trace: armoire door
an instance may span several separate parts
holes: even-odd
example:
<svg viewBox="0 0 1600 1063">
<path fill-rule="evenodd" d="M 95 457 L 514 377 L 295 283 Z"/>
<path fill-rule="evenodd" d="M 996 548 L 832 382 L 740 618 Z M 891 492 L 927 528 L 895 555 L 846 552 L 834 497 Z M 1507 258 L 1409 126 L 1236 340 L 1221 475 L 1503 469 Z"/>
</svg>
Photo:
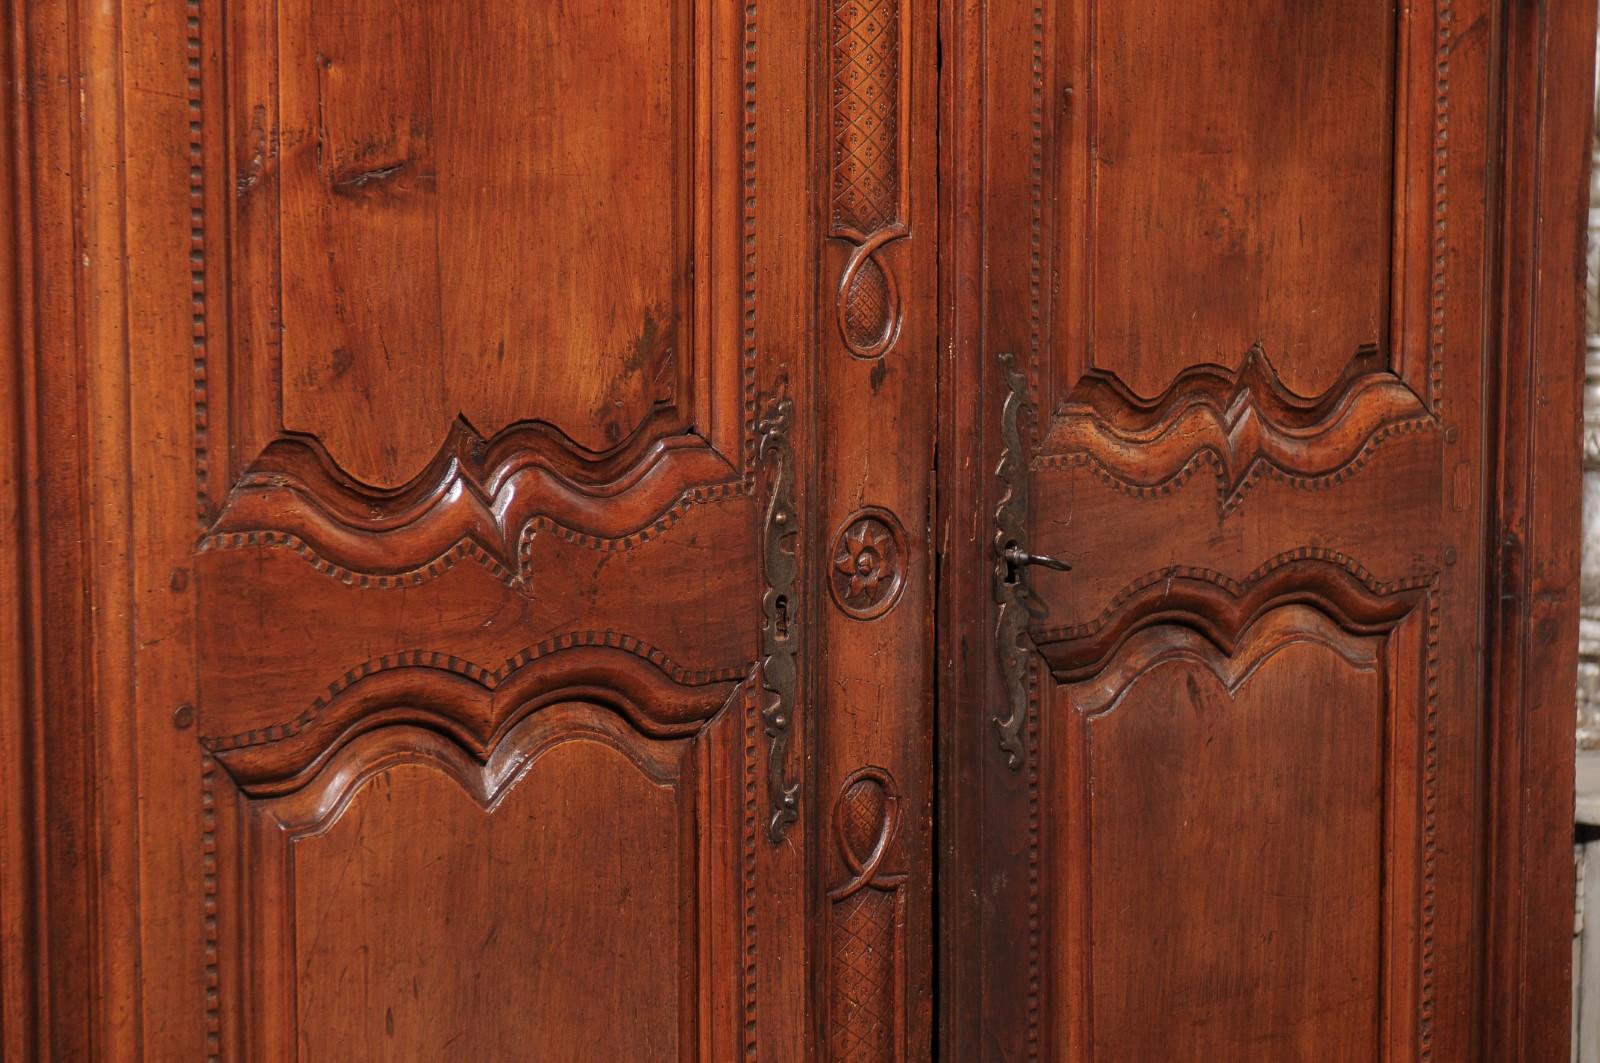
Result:
<svg viewBox="0 0 1600 1063">
<path fill-rule="evenodd" d="M 5 181 L 18 254 L 6 279 L 18 341 L 5 442 L 7 623 L 5 824 L 5 1059 L 730 1061 L 927 1059 L 931 1050 L 931 507 L 936 369 L 936 7 L 918 0 L 794 3 L 715 0 L 185 0 L 156 3 L 62 1 L 8 7 Z"/>
<path fill-rule="evenodd" d="M 948 1058 L 976 1061 L 1543 1060 L 1566 1059 L 1573 657 L 1575 641 L 1582 225 L 1594 31 L 1593 4 L 1367 0 L 1067 0 L 1061 3 L 956 4 L 944 55 L 957 107 L 948 121 L 953 356 L 947 416 L 950 552 L 941 597 L 952 665 L 942 688 L 952 739 L 943 823 L 954 859 L 944 878 Z"/>
</svg>

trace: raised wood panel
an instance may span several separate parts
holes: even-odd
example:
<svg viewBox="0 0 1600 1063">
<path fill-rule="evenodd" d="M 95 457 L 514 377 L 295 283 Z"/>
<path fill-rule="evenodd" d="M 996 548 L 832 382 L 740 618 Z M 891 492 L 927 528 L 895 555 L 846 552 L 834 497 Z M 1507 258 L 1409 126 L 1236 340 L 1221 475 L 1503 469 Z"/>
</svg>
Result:
<svg viewBox="0 0 1600 1063">
<path fill-rule="evenodd" d="M 749 281 L 731 267 L 754 222 L 731 179 L 754 146 L 736 117 L 745 79 L 735 59 L 740 24 L 702 0 L 663 0 L 647 10 L 612 4 L 412 4 L 396 11 L 292 0 L 251 0 L 200 26 L 225 49 L 194 41 L 205 62 L 191 88 L 199 118 L 192 146 L 197 159 L 232 172 L 227 199 L 204 167 L 196 181 L 197 426 L 201 428 L 202 491 L 217 508 L 234 478 L 285 432 L 302 436 L 338 474 L 376 491 L 422 480 L 456 425 L 481 446 L 517 424 L 541 428 L 570 463 L 640 458 L 654 441 L 691 431 L 739 467 L 741 434 L 748 439 Z"/>
<path fill-rule="evenodd" d="M 756 550 L 755 270 L 734 270 L 732 253 L 754 240 L 755 196 L 730 181 L 755 160 L 755 135 L 734 104 L 754 92 L 734 45 L 755 30 L 700 0 L 662 3 L 646 12 L 609 5 L 415 4 L 396 11 L 291 0 L 250 0 L 191 20 L 195 170 L 196 416 L 203 534 L 197 543 L 199 726 L 213 751 L 281 742 L 282 763 L 307 767 L 348 733 L 389 719 L 398 707 L 442 713 L 483 743 L 555 651 L 578 646 L 644 661 L 651 680 L 707 689 L 706 707 L 674 695 L 650 725 L 676 733 L 698 726 L 755 662 L 761 575 Z M 232 167 L 231 198 L 218 202 L 211 167 Z M 604 692 L 625 702 L 637 689 Z"/>
<path fill-rule="evenodd" d="M 1064 1059 L 1079 1060 L 1184 1059 L 1410 1059 L 1430 987 L 1419 979 L 1418 958 L 1432 953 L 1423 906 L 1432 907 L 1431 882 L 1420 877 L 1423 833 L 1434 828 L 1416 813 L 1432 809 L 1431 763 L 1420 756 L 1432 721 L 1421 608 L 1381 635 L 1354 636 L 1311 607 L 1291 605 L 1265 613 L 1228 653 L 1189 627 L 1153 626 L 1127 642 L 1096 678 L 1049 688 L 1044 699 L 1045 887 L 1053 910 L 1054 1004 L 1049 1017 Z"/>
<path fill-rule="evenodd" d="M 589 451 L 607 451 L 636 431 L 657 401 L 673 402 L 695 348 L 693 191 L 708 184 L 695 170 L 694 3 L 663 0 L 643 9 L 631 4 L 412 3 L 393 8 L 286 0 L 279 13 L 281 353 L 285 428 L 317 435 L 344 468 L 367 483 L 400 483 L 430 457 L 439 431 L 458 411 L 486 435 L 519 420 L 548 420 Z"/>
<path fill-rule="evenodd" d="M 733 987 L 709 981 L 710 856 L 733 866 L 742 847 L 725 829 L 727 805 L 699 783 L 708 747 L 693 740 L 647 740 L 615 715 L 593 706 L 565 701 L 526 715 L 481 759 L 441 734 L 402 725 L 374 731 L 348 744 L 299 789 L 283 797 L 260 795 L 210 768 L 211 834 L 219 857 L 216 959 L 227 1012 L 221 1019 L 223 1036 L 255 1058 L 509 1058 L 529 1052 L 572 1060 L 702 1059 L 700 1033 L 711 993 Z"/>
<path fill-rule="evenodd" d="M 1386 338 L 1392 172 L 1390 151 L 1397 32 L 1394 0 L 1218 3 L 1090 3 L 1086 82 L 1074 88 L 1074 118 L 1088 127 L 1091 225 L 1084 282 L 1089 290 L 1093 364 L 1114 368 L 1138 395 L 1159 395 L 1186 365 L 1199 361 L 1236 366 L 1256 342 L 1280 363 L 1287 385 L 1304 394 L 1318 394 L 1336 379 L 1351 351 Z M 1226 25 L 1227 47 L 1216 47 L 1218 27 Z"/>
<path fill-rule="evenodd" d="M 1410 389 L 1380 364 L 1372 349 L 1350 363 L 1329 393 L 1309 399 L 1290 394 L 1265 355 L 1257 349 L 1237 372 L 1201 365 L 1184 372 L 1167 393 L 1143 402 L 1110 375 L 1092 371 L 1054 417 L 1030 466 L 1039 502 L 1033 542 L 1038 551 L 1080 563 L 1070 572 L 1039 572 L 1030 577 L 1039 593 L 1033 633 L 1057 668 L 1082 676 L 1133 630 L 1167 618 L 1197 624 L 1225 647 L 1262 610 L 1285 601 L 1312 600 L 1350 625 L 1393 623 L 1444 565 L 1444 547 L 1433 540 L 1447 500 L 1439 456 L 1442 428 Z"/>
<path fill-rule="evenodd" d="M 1237 371 L 1257 347 L 1272 359 L 1290 392 L 1313 397 L 1331 389 L 1356 351 L 1372 346 L 1417 395 L 1429 398 L 1439 361 L 1437 285 L 1431 275 L 1442 243 L 1447 169 L 1430 179 L 1430 162 L 1444 159 L 1450 78 L 1435 71 L 1449 38 L 1436 36 L 1429 19 L 1387 0 L 1294 4 L 1108 4 L 1090 2 L 1041 13 L 1034 29 L 1037 75 L 1030 212 L 1039 247 L 1029 271 L 1029 330 L 1044 406 L 1053 407 L 1092 368 L 1110 372 L 1142 399 L 1160 396 L 1188 366 L 1207 363 Z M 1213 45 L 1216 27 L 1228 26 L 1227 47 Z"/>
<path fill-rule="evenodd" d="M 967 160 L 987 182 L 961 209 L 978 212 L 976 246 L 953 276 L 982 275 L 970 343 L 984 393 L 983 495 L 995 519 L 974 561 L 987 569 L 1010 538 L 1027 550 L 1000 563 L 994 583 L 997 681 L 967 694 L 993 711 L 974 831 L 986 840 L 968 936 L 993 943 L 984 969 L 962 975 L 983 994 L 973 1058 L 1470 1058 L 1475 849 L 1436 840 L 1474 837 L 1483 701 L 1473 688 L 1483 544 L 1482 426 L 1484 125 L 1492 17 L 1473 0 L 1212 4 L 1088 2 L 984 9 L 968 60 L 986 98 Z M 1011 650 L 1018 616 L 1025 615 L 1036 658 Z M 1065 560 L 1071 571 L 1024 563 L 1029 555 Z"/>
<path fill-rule="evenodd" d="M 659 520 L 640 541 L 614 542 L 562 535 L 544 525 L 531 532 L 508 569 L 470 539 L 436 557 L 431 547 L 411 554 L 383 546 L 384 534 L 366 537 L 365 547 L 399 568 L 395 573 L 371 574 L 336 565 L 298 536 L 280 531 L 213 533 L 194 560 L 205 624 L 198 636 L 203 734 L 228 735 L 289 724 L 328 699 L 330 685 L 344 686 L 350 673 L 363 674 L 380 660 L 439 655 L 458 673 L 485 678 L 491 690 L 512 677 L 527 654 L 557 638 L 615 645 L 627 640 L 674 678 L 690 683 L 747 675 L 757 655 L 757 560 L 747 544 L 749 507 L 741 494 L 731 502 L 688 506 L 680 520 Z M 652 588 L 652 608 L 640 611 L 636 594 L 642 585 Z"/>
</svg>

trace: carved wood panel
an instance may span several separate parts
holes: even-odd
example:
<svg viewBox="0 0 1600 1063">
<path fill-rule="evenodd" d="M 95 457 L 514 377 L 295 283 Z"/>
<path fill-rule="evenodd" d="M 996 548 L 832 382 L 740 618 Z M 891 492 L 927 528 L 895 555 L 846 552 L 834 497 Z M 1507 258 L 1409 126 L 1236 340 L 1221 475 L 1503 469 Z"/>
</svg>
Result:
<svg viewBox="0 0 1600 1063">
<path fill-rule="evenodd" d="M 1433 851 L 1442 830 L 1469 831 L 1476 701 L 1458 684 L 1442 706 L 1439 648 L 1447 628 L 1459 654 L 1472 653 L 1471 603 L 1454 595 L 1477 501 L 1445 381 L 1471 395 L 1481 379 L 1471 344 L 1480 294 L 1462 268 L 1482 234 L 1456 204 L 1475 187 L 1453 155 L 1478 147 L 1449 136 L 1458 0 L 1407 9 L 1394 4 L 1120 5 L 1087 2 L 997 16 L 991 124 L 1031 109 L 1032 139 L 990 133 L 990 165 L 1004 194 L 991 221 L 989 359 L 1020 353 L 993 494 L 1003 524 L 1018 498 L 1027 518 L 1006 534 L 1070 570 L 994 558 L 1005 698 L 991 755 L 996 803 L 1016 832 L 991 874 L 1000 923 L 1029 958 L 1008 983 L 1025 995 L 1008 1014 L 1023 1032 L 997 1035 L 1015 1058 L 1114 1059 L 1206 1054 L 1229 1058 L 1436 1058 L 1440 998 L 1472 992 L 1470 971 L 1439 980 L 1438 953 L 1464 948 L 1474 909 L 1466 847 L 1443 873 Z M 1038 659 L 1007 652 L 1024 624 Z M 1447 741 L 1460 757 L 1444 775 L 1437 757 Z M 1445 1036 L 1456 1047 L 1472 1032 L 1457 1022 Z M 1028 246 L 1004 242 L 1027 224 Z"/>
<path fill-rule="evenodd" d="M 905 1059 L 906 932 L 904 887 L 907 875 L 885 869 L 900 830 L 901 798 L 890 775 L 880 768 L 866 766 L 849 774 L 831 810 L 839 873 L 829 892 L 828 944 L 830 992 L 828 1002 L 828 1059 L 840 1063 L 895 1063 Z"/>
<path fill-rule="evenodd" d="M 1354 635 L 1313 607 L 1289 604 L 1262 615 L 1225 651 L 1194 629 L 1174 624 L 1148 628 L 1122 645 L 1106 668 L 1088 680 L 1048 688 L 1040 741 L 1051 770 L 1045 802 L 1058 812 L 1044 840 L 1045 861 L 1059 869 L 1049 901 L 1054 920 L 1052 1013 L 1068 1058 L 1151 1059 L 1210 1054 L 1227 1059 L 1410 1058 L 1419 1003 L 1432 999 L 1431 966 L 1412 963 L 1432 950 L 1433 865 L 1421 856 L 1437 829 L 1431 642 L 1424 637 L 1432 610 L 1414 612 L 1380 635 Z M 1161 1000 L 1161 1021 L 1149 1021 L 1152 1000 Z"/>
<path fill-rule="evenodd" d="M 903 269 L 883 249 L 909 232 L 909 135 L 908 108 L 910 14 L 902 0 L 833 0 L 829 21 L 829 65 L 831 90 L 828 233 L 851 247 L 837 280 L 834 314 L 839 336 L 852 357 L 881 358 L 896 344 L 904 315 L 900 273 Z"/>
<path fill-rule="evenodd" d="M 712 894 L 702 884 L 719 852 L 738 851 L 729 802 L 705 788 L 708 746 L 690 739 L 651 740 L 600 707 L 564 701 L 521 717 L 484 756 L 433 730 L 394 724 L 359 735 L 321 764 L 305 785 L 277 797 L 271 782 L 239 782 L 208 766 L 205 786 L 216 865 L 212 944 L 225 1011 L 218 1019 L 219 1050 L 260 1058 L 340 1056 L 354 1045 L 382 1046 L 398 1055 L 500 1057 L 525 1051 L 534 1030 L 547 1048 L 572 1059 L 692 1058 L 716 995 L 738 988 L 714 974 L 704 935 Z M 520 916 L 505 918 L 513 900 Z"/>
<path fill-rule="evenodd" d="M 1059 317 L 1065 345 L 1097 367 L 1114 368 L 1136 395 L 1154 397 L 1195 361 L 1236 367 L 1256 343 L 1280 366 L 1286 386 L 1303 395 L 1322 394 L 1338 378 L 1351 351 L 1389 338 L 1388 292 L 1398 136 L 1402 158 L 1408 142 L 1404 110 L 1396 128 L 1397 60 L 1397 16 L 1393 0 L 1361 0 L 1357 3 L 1123 4 L 1087 0 L 1060 11 L 1057 24 L 1067 47 L 1056 53 L 1070 83 L 1056 181 L 1087 194 L 1052 233 L 1070 293 Z M 1213 43 L 1222 24 L 1230 28 L 1226 49 Z"/>
<path fill-rule="evenodd" d="M 780 844 L 800 811 L 796 645 L 810 594 L 798 582 L 796 422 L 789 350 L 758 354 L 794 315 L 766 287 L 799 292 L 812 282 L 821 250 L 792 243 L 758 253 L 760 234 L 791 231 L 804 202 L 803 137 L 781 128 L 762 137 L 756 102 L 803 115 L 811 87 L 779 64 L 759 82 L 761 27 L 781 51 L 810 29 L 802 10 L 768 17 L 703 0 L 664 0 L 653 7 L 426 3 L 400 7 L 252 0 L 190 6 L 188 33 L 198 539 L 194 543 L 196 731 L 205 766 L 211 1055 L 276 1057 L 382 1044 L 402 1055 L 502 1055 L 536 1028 L 541 1049 L 563 1058 L 749 1058 L 799 1042 L 802 1002 L 758 1008 L 758 987 L 791 985 L 771 957 L 800 947 L 805 909 L 783 900 L 802 882 L 804 848 Z M 459 909 L 407 946 L 404 920 L 427 921 L 435 905 Z M 494 992 L 470 987 L 492 969 L 511 971 Z M 339 1009 L 340 976 L 363 984 Z"/>
<path fill-rule="evenodd" d="M 750 87 L 728 55 L 740 49 L 740 29 L 702 0 L 663 3 L 653 12 L 555 10 L 539 17 L 513 5 L 409 5 L 404 13 L 255 0 L 195 19 L 189 49 L 208 58 L 191 84 L 194 110 L 197 420 L 204 428 L 205 496 L 220 507 L 233 478 L 286 432 L 300 435 L 330 468 L 373 491 L 416 488 L 464 439 L 504 451 L 532 448 L 581 483 L 606 483 L 686 431 L 747 473 L 753 348 L 747 327 L 754 291 L 725 255 L 751 240 L 755 215 L 738 209 L 741 167 L 755 152 L 753 127 L 734 117 Z M 728 477 L 703 468 L 677 477 L 678 488 Z M 528 436 L 511 445 L 502 434 L 515 426 Z"/>
</svg>

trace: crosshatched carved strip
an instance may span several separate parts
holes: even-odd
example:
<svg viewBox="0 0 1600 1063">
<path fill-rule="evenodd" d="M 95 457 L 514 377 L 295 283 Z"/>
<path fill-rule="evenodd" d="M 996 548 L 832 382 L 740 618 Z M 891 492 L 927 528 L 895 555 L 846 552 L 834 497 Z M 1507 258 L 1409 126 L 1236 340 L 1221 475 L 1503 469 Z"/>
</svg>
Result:
<svg viewBox="0 0 1600 1063">
<path fill-rule="evenodd" d="M 893 1063 L 894 1053 L 895 1006 L 893 984 L 897 903 L 896 891 L 868 887 L 837 903 L 832 918 L 831 949 L 832 1004 L 830 1028 L 830 1058 L 837 1063 Z"/>
<path fill-rule="evenodd" d="M 829 1061 L 889 1063 L 900 1058 L 903 945 L 902 940 L 904 875 L 884 872 L 899 826 L 899 797 L 892 777 L 884 769 L 868 766 L 853 771 L 842 783 L 831 811 L 834 837 L 845 875 L 844 882 L 829 891 Z"/>
<path fill-rule="evenodd" d="M 843 236 L 871 234 L 899 221 L 900 199 L 899 116 L 900 102 L 900 0 L 836 0 L 833 10 L 832 31 L 833 150 L 831 197 L 833 234 Z"/>
<path fill-rule="evenodd" d="M 829 198 L 829 234 L 853 245 L 836 287 L 835 314 L 841 337 L 852 356 L 865 359 L 881 358 L 894 344 L 899 330 L 900 302 L 892 265 L 881 256 L 882 247 L 905 234 L 906 160 L 903 156 L 901 114 L 904 74 L 901 55 L 905 25 L 900 0 L 835 0 L 831 17 L 830 68 L 833 100 Z"/>
<path fill-rule="evenodd" d="M 887 277 L 875 258 L 868 257 L 852 276 L 844 296 L 844 319 L 847 336 L 853 347 L 864 349 L 872 348 L 882 343 L 888 331 L 893 325 L 891 297 Z"/>
<path fill-rule="evenodd" d="M 864 854 L 870 853 L 886 827 L 888 812 L 888 795 L 883 782 L 876 778 L 862 777 L 847 785 L 843 790 L 836 811 L 840 836 L 848 851 L 856 856 L 858 862 L 864 862 Z"/>
</svg>

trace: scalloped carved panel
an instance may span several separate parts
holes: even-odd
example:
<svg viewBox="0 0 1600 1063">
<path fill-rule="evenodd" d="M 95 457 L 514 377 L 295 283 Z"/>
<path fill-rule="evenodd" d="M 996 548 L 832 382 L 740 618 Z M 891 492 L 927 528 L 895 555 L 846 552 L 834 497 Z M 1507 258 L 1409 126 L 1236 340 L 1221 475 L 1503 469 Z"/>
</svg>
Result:
<svg viewBox="0 0 1600 1063">
<path fill-rule="evenodd" d="M 806 913 L 779 904 L 805 867 L 756 837 L 772 811 L 761 775 L 795 773 L 749 690 L 758 675 L 782 691 L 764 707 L 788 721 L 795 687 L 761 672 L 762 515 L 780 488 L 792 513 L 796 467 L 778 477 L 758 462 L 758 399 L 780 390 L 785 356 L 757 355 L 809 297 L 821 250 L 756 235 L 800 227 L 808 175 L 788 161 L 805 141 L 755 113 L 805 114 L 812 85 L 779 63 L 755 77 L 757 44 L 798 55 L 809 12 L 763 12 L 697 0 L 540 4 L 243 0 L 193 5 L 174 62 L 187 63 L 196 533 L 191 559 L 169 578 L 193 602 L 194 698 L 183 717 L 206 767 L 208 886 L 221 913 L 206 951 L 207 978 L 224 989 L 206 1011 L 212 1058 L 507 1058 L 535 1043 L 549 1059 L 725 1059 L 755 1045 L 755 983 L 788 985 L 763 952 L 800 938 Z M 771 1007 L 762 1045 L 794 1039 Z"/>
<path fill-rule="evenodd" d="M 464 5 L 433 0 L 391 6 L 282 0 L 277 48 L 279 173 L 276 233 L 247 231 L 244 238 L 274 240 L 281 280 L 280 343 L 284 427 L 318 436 L 341 467 L 361 481 L 388 486 L 406 480 L 431 456 L 440 431 L 458 412 L 486 436 L 520 420 L 546 420 L 587 451 L 605 452 L 636 433 L 657 403 L 674 404 L 706 349 L 697 336 L 694 219 L 712 188 L 695 173 L 697 6 L 691 2 L 540 6 L 495 2 Z"/>
<path fill-rule="evenodd" d="M 1398 13 L 1392 0 L 1315 0 L 1287 5 L 1271 0 L 1133 4 L 1085 0 L 1052 16 L 1063 45 L 1056 60 L 1066 66 L 1059 162 L 1051 171 L 1065 211 L 1052 235 L 1062 275 L 1059 325 L 1070 348 L 1060 395 L 1090 366 L 1114 372 L 1135 395 L 1157 397 L 1192 363 L 1211 363 L 1235 370 L 1256 343 L 1276 359 L 1287 387 L 1305 395 L 1324 392 L 1338 379 L 1351 350 L 1389 340 L 1393 213 L 1403 175 L 1396 166 Z"/>
<path fill-rule="evenodd" d="M 1048 689 L 1043 730 L 1049 806 L 1059 810 L 1060 824 L 1046 843 L 1045 866 L 1056 925 L 1057 1013 L 1073 1059 L 1408 1059 L 1417 1002 L 1432 991 L 1413 968 L 1414 949 L 1428 950 L 1433 883 L 1419 855 L 1433 829 L 1432 750 L 1422 757 L 1436 707 L 1423 697 L 1431 660 L 1421 611 L 1379 635 L 1353 635 L 1308 606 L 1286 606 L 1251 624 L 1228 653 L 1185 626 L 1153 626 L 1125 644 L 1098 677 Z"/>
<path fill-rule="evenodd" d="M 743 279 L 727 249 L 749 238 L 755 220 L 739 175 L 755 146 L 739 105 L 747 90 L 738 25 L 704 0 L 529 7 L 500 0 L 464 5 L 434 0 L 398 5 L 251 0 L 203 23 L 209 40 L 227 45 L 198 51 L 212 69 L 194 83 L 196 182 L 196 404 L 202 504 L 217 510 L 248 463 L 287 434 L 314 448 L 332 474 L 377 493 L 426 482 L 457 428 L 473 447 L 507 450 L 503 434 L 521 425 L 550 438 L 523 442 L 584 470 L 579 482 L 610 482 L 604 463 L 635 465 L 656 442 L 690 432 L 742 472 L 746 362 L 754 352 L 745 325 L 755 279 Z"/>
<path fill-rule="evenodd" d="M 1071 573 L 1037 571 L 1029 577 L 1039 592 L 1032 633 L 1060 673 L 1078 677 L 1102 663 L 1120 641 L 1144 625 L 1184 616 L 1225 646 L 1263 609 L 1284 601 L 1312 601 L 1356 631 L 1390 623 L 1409 610 L 1445 562 L 1436 537 L 1445 502 L 1440 452 L 1443 430 L 1413 392 L 1367 351 L 1353 358 L 1329 392 L 1307 399 L 1287 389 L 1264 354 L 1254 351 L 1238 372 L 1203 365 L 1189 368 L 1159 400 L 1141 401 L 1111 376 L 1092 373 L 1051 421 L 1031 465 L 1035 496 L 1034 547 L 1077 563 Z"/>
<path fill-rule="evenodd" d="M 737 863 L 742 845 L 699 781 L 708 766 L 704 745 L 689 739 L 648 739 L 610 711 L 565 701 L 526 715 L 483 756 L 432 730 L 391 726 L 357 737 L 293 791 L 278 797 L 208 769 L 211 838 L 217 857 L 213 945 L 222 1005 L 219 1032 L 225 1055 L 252 1058 L 513 1058 L 527 1054 L 590 1061 L 697 1058 L 704 1017 L 728 983 L 712 983 L 703 929 L 720 899 L 708 888 L 709 862 Z"/>
<path fill-rule="evenodd" d="M 193 24 L 196 290 L 196 455 L 203 531 L 198 541 L 200 724 L 207 741 L 231 746 L 261 735 L 333 742 L 350 720 L 349 678 L 378 669 L 400 685 L 393 661 L 446 661 L 443 671 L 475 688 L 446 699 L 478 724 L 541 648 L 562 642 L 631 647 L 688 684 L 746 676 L 755 658 L 760 587 L 756 551 L 754 263 L 725 252 L 751 246 L 760 207 L 746 180 L 756 164 L 755 127 L 739 118 L 756 91 L 739 56 L 756 31 L 699 0 L 630 5 L 403 4 L 252 0 L 200 11 Z M 768 85 L 775 103 L 803 98 L 797 81 Z"/>
</svg>

